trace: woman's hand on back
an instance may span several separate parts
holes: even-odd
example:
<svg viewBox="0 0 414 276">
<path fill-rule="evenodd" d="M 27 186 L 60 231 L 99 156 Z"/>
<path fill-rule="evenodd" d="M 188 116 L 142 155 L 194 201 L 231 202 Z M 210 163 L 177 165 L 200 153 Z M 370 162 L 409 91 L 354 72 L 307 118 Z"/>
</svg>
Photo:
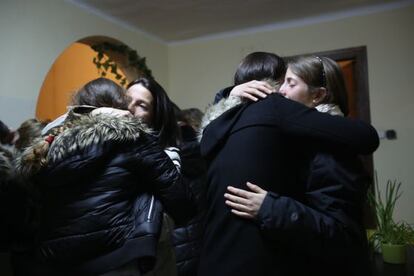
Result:
<svg viewBox="0 0 414 276">
<path fill-rule="evenodd" d="M 264 200 L 268 192 L 264 190 L 258 186 L 247 181 L 246 186 L 252 191 L 248 191 L 230 186 L 227 187 L 228 193 L 225 193 L 224 197 L 226 198 L 225 204 L 231 207 L 231 212 L 236 215 L 240 217 L 248 219 L 252 219 L 256 218 L 258 214 Z"/>
<path fill-rule="evenodd" d="M 230 96 L 236 96 L 241 97 L 241 98 L 250 100 L 255 101 L 259 100 L 261 98 L 265 98 L 270 94 L 276 92 L 274 88 L 265 81 L 259 81 L 254 80 L 235 86 L 230 92 Z"/>
</svg>

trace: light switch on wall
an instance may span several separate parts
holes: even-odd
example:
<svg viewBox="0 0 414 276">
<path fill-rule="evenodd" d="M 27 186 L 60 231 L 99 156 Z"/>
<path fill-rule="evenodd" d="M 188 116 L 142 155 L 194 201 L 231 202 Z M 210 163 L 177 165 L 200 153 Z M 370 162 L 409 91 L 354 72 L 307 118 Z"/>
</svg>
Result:
<svg viewBox="0 0 414 276">
<path fill-rule="evenodd" d="M 380 139 L 384 139 L 391 140 L 397 139 L 397 134 L 395 130 L 391 129 L 387 130 L 377 130 L 378 134 Z"/>
</svg>

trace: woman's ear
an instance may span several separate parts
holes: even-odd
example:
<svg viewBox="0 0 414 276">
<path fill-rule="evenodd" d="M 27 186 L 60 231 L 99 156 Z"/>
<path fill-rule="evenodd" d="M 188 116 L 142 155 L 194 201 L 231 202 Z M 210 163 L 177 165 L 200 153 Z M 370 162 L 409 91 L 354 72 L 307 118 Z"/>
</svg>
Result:
<svg viewBox="0 0 414 276">
<path fill-rule="evenodd" d="M 313 107 L 314 107 L 320 104 L 324 101 L 327 96 L 327 92 L 326 88 L 322 87 L 318 88 L 312 93 L 312 101 Z"/>
</svg>

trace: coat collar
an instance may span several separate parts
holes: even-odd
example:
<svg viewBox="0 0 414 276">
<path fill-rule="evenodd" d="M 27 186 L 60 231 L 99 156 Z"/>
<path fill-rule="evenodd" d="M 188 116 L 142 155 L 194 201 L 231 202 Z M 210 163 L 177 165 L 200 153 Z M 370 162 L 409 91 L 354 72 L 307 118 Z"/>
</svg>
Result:
<svg viewBox="0 0 414 276">
<path fill-rule="evenodd" d="M 210 158 L 224 143 L 243 111 L 249 104 L 247 103 L 243 103 L 239 97 L 231 97 L 224 99 L 212 107 L 207 111 L 202 123 L 202 136 L 200 136 L 200 151 L 203 157 Z"/>
<path fill-rule="evenodd" d="M 243 101 L 240 97 L 232 96 L 227 97 L 229 98 L 224 98 L 221 100 L 216 104 L 210 106 L 206 111 L 204 116 L 203 117 L 200 130 L 199 140 L 201 140 L 205 129 L 209 124 L 220 116 L 227 111 L 231 109 L 236 106 L 240 105 Z"/>
</svg>

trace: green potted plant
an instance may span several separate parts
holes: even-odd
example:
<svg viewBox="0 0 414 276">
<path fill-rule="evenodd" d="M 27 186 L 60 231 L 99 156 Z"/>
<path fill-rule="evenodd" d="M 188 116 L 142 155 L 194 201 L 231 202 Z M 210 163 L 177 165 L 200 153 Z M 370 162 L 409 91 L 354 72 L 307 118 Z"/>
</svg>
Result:
<svg viewBox="0 0 414 276">
<path fill-rule="evenodd" d="M 377 225 L 377 229 L 372 234 L 369 241 L 376 246 L 374 247 L 381 247 L 384 262 L 399 264 L 406 263 L 406 250 L 408 244 L 412 243 L 414 236 L 414 231 L 412 227 L 405 222 L 394 222 L 393 215 L 396 203 L 403 193 L 400 190 L 401 182 L 388 180 L 386 185 L 385 198 L 382 198 L 378 185 L 378 181 L 376 181 L 376 188 L 377 194 L 370 193 L 369 198 L 370 202 L 373 206 L 376 213 Z"/>
</svg>

